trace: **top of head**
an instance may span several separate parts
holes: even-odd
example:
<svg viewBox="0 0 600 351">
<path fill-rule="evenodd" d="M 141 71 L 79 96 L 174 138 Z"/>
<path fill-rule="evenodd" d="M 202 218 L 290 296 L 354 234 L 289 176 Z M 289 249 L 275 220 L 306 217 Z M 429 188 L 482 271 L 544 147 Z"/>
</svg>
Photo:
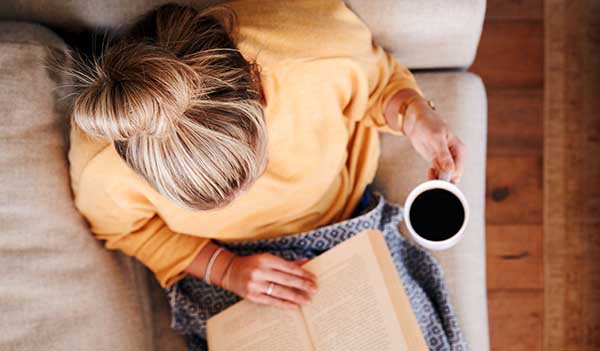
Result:
<svg viewBox="0 0 600 351">
<path fill-rule="evenodd" d="M 256 99 L 258 94 L 248 82 L 238 81 L 246 75 L 243 71 L 251 68 L 234 44 L 224 23 L 208 14 L 216 10 L 200 12 L 190 7 L 175 5 L 163 5 L 140 18 L 129 27 L 119 38 L 109 39 L 101 56 L 91 63 L 82 59 L 76 60 L 74 78 L 80 91 L 74 105 L 73 115 L 79 127 L 91 135 L 119 141 L 135 136 L 160 136 L 172 130 L 178 119 L 184 118 L 187 110 L 215 100 Z"/>
<path fill-rule="evenodd" d="M 247 61 L 236 48 L 230 33 L 236 16 L 226 7 L 211 8 L 200 12 L 194 8 L 177 5 L 163 5 L 138 19 L 119 37 L 107 46 L 101 56 L 91 62 L 80 57 L 75 58 L 71 76 L 78 91 L 73 106 L 72 116 L 76 125 L 89 135 L 113 141 L 121 157 L 162 194 L 184 207 L 195 209 L 209 209 L 221 206 L 231 201 L 237 192 L 254 181 L 266 160 L 267 137 L 262 108 L 260 104 L 261 92 L 254 79 L 256 65 Z M 220 9 L 226 16 L 222 20 L 211 14 Z"/>
</svg>

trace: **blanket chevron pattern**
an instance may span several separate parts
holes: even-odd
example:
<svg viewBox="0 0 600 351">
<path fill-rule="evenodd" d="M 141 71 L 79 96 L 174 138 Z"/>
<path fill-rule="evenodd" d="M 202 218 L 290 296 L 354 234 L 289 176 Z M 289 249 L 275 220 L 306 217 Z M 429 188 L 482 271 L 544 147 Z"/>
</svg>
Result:
<svg viewBox="0 0 600 351">
<path fill-rule="evenodd" d="M 291 260 L 314 257 L 322 253 L 366 229 L 377 229 L 382 231 L 422 332 L 430 350 L 441 351 L 466 351 L 468 348 L 446 289 L 442 268 L 432 255 L 404 238 L 399 231 L 399 224 L 403 219 L 403 207 L 387 202 L 381 193 L 373 191 L 369 198 L 369 205 L 366 210 L 352 218 L 312 230 L 277 238 L 234 242 L 214 242 L 239 255 L 248 255 L 266 252 Z M 239 301 L 240 297 L 219 287 L 210 285 L 193 276 L 187 276 L 166 290 L 172 313 L 171 328 L 184 335 L 189 351 L 207 350 L 206 335 L 206 323 L 207 319 Z"/>
</svg>

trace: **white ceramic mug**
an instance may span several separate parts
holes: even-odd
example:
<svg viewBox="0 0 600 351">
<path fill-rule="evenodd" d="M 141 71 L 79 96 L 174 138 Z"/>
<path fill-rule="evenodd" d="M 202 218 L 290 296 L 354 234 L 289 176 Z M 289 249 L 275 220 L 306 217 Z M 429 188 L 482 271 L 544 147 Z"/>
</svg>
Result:
<svg viewBox="0 0 600 351">
<path fill-rule="evenodd" d="M 464 235 L 465 228 L 469 220 L 469 207 L 466 198 L 460 189 L 454 184 L 450 182 L 452 175 L 450 172 L 440 172 L 439 180 L 430 180 L 420 184 L 412 190 L 406 199 L 404 206 L 404 219 L 408 230 L 411 236 L 417 243 L 426 248 L 433 250 L 442 250 L 447 249 L 455 245 L 461 240 Z M 426 239 L 418 234 L 411 225 L 409 213 L 412 205 L 417 196 L 430 189 L 444 189 L 451 192 L 461 201 L 464 211 L 464 220 L 462 225 L 459 230 L 446 240 L 438 241 L 433 241 Z"/>
</svg>

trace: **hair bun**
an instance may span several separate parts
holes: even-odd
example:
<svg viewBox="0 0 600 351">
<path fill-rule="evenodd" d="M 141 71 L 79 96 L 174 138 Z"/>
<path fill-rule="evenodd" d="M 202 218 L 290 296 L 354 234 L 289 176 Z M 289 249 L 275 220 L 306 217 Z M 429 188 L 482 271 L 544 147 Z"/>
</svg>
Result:
<svg viewBox="0 0 600 351">
<path fill-rule="evenodd" d="M 77 67 L 71 72 L 78 90 L 73 105 L 73 121 L 87 134 L 112 140 L 118 155 L 156 190 L 175 204 L 187 209 L 206 210 L 221 207 L 232 201 L 242 189 L 246 189 L 265 171 L 268 155 L 268 133 L 263 109 L 260 103 L 260 77 L 256 74 L 258 66 L 248 61 L 237 48 L 229 30 L 234 27 L 235 14 L 232 9 L 210 7 L 200 12 L 191 7 L 176 5 L 162 5 L 144 15 L 131 24 L 113 45 L 107 47 L 97 61 Z M 230 18 L 231 22 L 212 16 L 219 11 L 219 17 Z"/>
<path fill-rule="evenodd" d="M 161 136 L 172 131 L 174 125 L 187 109 L 196 85 L 195 72 L 192 68 L 173 54 L 158 46 L 143 43 L 117 43 L 109 48 L 100 59 L 90 64 L 79 61 L 75 77 L 79 81 L 74 85 L 80 90 L 73 106 L 73 117 L 77 125 L 85 132 L 90 135 L 115 141 L 121 141 L 136 136 Z"/>
</svg>

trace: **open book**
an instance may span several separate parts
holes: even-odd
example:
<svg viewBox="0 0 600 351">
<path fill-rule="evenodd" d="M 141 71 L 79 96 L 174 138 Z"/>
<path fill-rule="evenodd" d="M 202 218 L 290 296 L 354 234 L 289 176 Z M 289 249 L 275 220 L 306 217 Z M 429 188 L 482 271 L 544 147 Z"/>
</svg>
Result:
<svg viewBox="0 0 600 351">
<path fill-rule="evenodd" d="M 382 234 L 376 230 L 366 230 L 306 263 L 302 267 L 316 274 L 318 290 L 312 297 L 311 302 L 296 310 L 289 310 L 258 304 L 243 300 L 209 319 L 207 323 L 208 344 L 211 351 L 263 351 L 276 350 L 301 351 L 314 350 L 341 351 L 364 350 L 423 351 L 428 350 Z"/>
</svg>

